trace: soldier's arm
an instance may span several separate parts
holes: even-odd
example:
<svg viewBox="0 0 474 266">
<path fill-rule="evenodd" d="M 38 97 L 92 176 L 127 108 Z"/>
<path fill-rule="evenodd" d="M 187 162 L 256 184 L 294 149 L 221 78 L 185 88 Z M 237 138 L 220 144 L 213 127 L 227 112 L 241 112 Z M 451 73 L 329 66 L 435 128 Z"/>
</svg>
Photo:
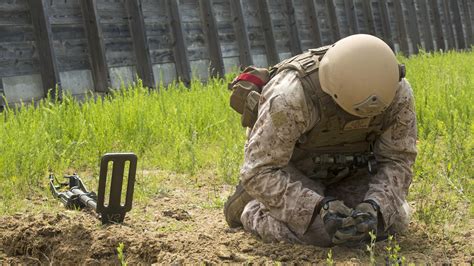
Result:
<svg viewBox="0 0 474 266">
<path fill-rule="evenodd" d="M 409 208 L 406 202 L 406 198 L 412 179 L 412 168 L 417 154 L 416 145 L 417 133 L 413 94 L 411 87 L 405 79 L 400 82 L 400 88 L 392 105 L 390 106 L 386 129 L 375 143 L 374 150 L 379 168 L 377 174 L 372 177 L 365 199 L 374 201 L 379 205 L 383 220 L 385 229 L 391 228 L 397 231 L 403 230 L 408 220 L 409 212 Z M 393 228 L 395 226 L 401 226 L 401 228 Z"/>
<path fill-rule="evenodd" d="M 270 81 L 263 90 L 259 105 L 259 114 L 245 147 L 244 165 L 241 169 L 241 181 L 247 192 L 266 206 L 275 218 L 286 223 L 300 234 L 309 226 L 315 208 L 321 201 L 323 197 L 316 192 L 302 186 L 301 182 L 291 182 L 289 173 L 282 169 L 288 165 L 296 142 L 301 135 L 314 125 L 316 118 L 313 103 L 306 99 L 301 83 L 293 71 L 283 71 Z"/>
</svg>

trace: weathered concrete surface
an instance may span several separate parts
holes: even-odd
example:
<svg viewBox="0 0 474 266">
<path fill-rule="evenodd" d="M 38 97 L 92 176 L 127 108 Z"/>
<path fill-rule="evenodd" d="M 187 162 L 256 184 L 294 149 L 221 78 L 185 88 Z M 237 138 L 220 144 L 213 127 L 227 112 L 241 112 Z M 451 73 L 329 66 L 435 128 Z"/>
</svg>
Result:
<svg viewBox="0 0 474 266">
<path fill-rule="evenodd" d="M 5 77 L 2 79 L 4 92 L 8 103 L 17 103 L 21 101 L 28 101 L 41 99 L 45 96 L 44 93 L 41 76 L 40 74 L 34 74 L 32 75 L 25 75 L 19 76 Z"/>
<path fill-rule="evenodd" d="M 292 54 L 288 52 L 286 53 L 279 53 L 280 62 L 281 61 L 287 59 L 293 56 L 292 55 Z"/>
<path fill-rule="evenodd" d="M 240 66 L 239 58 L 237 57 L 226 57 L 228 58 L 223 58 L 224 63 L 225 73 L 236 72 L 239 70 L 239 64 Z"/>
<path fill-rule="evenodd" d="M 93 79 L 90 70 L 73 70 L 75 71 L 60 72 L 60 77 L 61 83 L 63 90 L 68 92 L 72 95 L 76 95 L 88 93 L 86 92 L 94 89 Z"/>
<path fill-rule="evenodd" d="M 153 72 L 155 79 L 156 84 L 158 85 L 162 84 L 165 86 L 171 83 L 172 83 L 172 81 L 176 79 L 176 71 L 175 64 L 173 63 L 168 63 L 164 64 L 156 64 L 152 66 Z"/>
<path fill-rule="evenodd" d="M 266 55 L 262 54 L 253 54 L 252 56 L 254 65 L 258 67 L 267 67 L 268 65 L 268 63 Z"/>
<path fill-rule="evenodd" d="M 206 59 L 202 59 L 204 60 L 200 60 L 192 61 L 190 62 L 192 74 L 192 77 L 198 79 L 202 81 L 207 81 L 210 74 L 210 61 Z"/>
<path fill-rule="evenodd" d="M 111 86 L 113 89 L 117 89 L 121 87 L 122 85 L 127 86 L 133 83 L 134 82 L 134 78 L 136 74 L 136 70 L 134 66 L 124 66 L 122 67 L 117 67 L 109 68 L 110 77 L 111 81 Z"/>
</svg>

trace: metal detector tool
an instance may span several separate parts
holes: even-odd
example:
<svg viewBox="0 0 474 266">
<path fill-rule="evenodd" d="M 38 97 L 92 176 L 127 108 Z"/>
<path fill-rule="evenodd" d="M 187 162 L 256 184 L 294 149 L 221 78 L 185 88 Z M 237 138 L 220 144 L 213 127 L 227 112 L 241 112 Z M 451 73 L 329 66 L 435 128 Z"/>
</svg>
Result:
<svg viewBox="0 0 474 266">
<path fill-rule="evenodd" d="M 52 173 L 49 177 L 51 192 L 69 209 L 80 209 L 87 208 L 95 210 L 98 213 L 103 224 L 114 223 L 122 223 L 126 213 L 131 210 L 136 172 L 137 160 L 137 156 L 132 153 L 106 153 L 101 160 L 98 193 L 88 191 L 80 178 L 77 174 L 64 176 L 68 181 L 60 184 Z M 125 174 L 128 174 L 124 203 L 122 205 L 122 190 Z M 106 189 L 107 180 L 108 176 L 111 176 L 109 181 L 110 185 L 110 190 L 108 194 L 108 202 L 105 202 Z M 107 175 L 109 163 L 112 163 L 111 175 Z M 124 173 L 126 162 L 129 162 L 128 173 Z"/>
</svg>

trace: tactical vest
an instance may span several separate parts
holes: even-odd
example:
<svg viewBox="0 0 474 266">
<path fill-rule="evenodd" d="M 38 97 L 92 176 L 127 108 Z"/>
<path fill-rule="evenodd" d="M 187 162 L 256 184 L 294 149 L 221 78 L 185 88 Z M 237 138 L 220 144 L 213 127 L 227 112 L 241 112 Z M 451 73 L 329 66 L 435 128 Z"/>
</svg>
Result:
<svg viewBox="0 0 474 266">
<path fill-rule="evenodd" d="M 319 64 L 330 45 L 316 49 L 311 49 L 307 52 L 283 61 L 272 68 L 271 72 L 272 76 L 284 70 L 289 69 L 296 71 L 301 82 L 306 95 L 311 99 L 316 109 L 318 119 L 314 127 L 301 137 L 297 143 L 291 161 L 308 176 L 313 176 L 317 178 L 334 178 L 340 171 L 367 167 L 370 173 L 376 173 L 376 163 L 372 148 L 375 140 L 383 131 L 383 114 L 367 118 L 357 117 L 346 112 L 336 104 L 332 97 L 322 90 L 319 80 Z"/>
<path fill-rule="evenodd" d="M 273 76 L 286 69 L 295 70 L 298 74 L 306 94 L 313 102 L 316 108 L 319 117 L 314 127 L 299 139 L 297 146 L 299 149 L 315 153 L 334 154 L 338 154 L 345 153 L 349 154 L 370 152 L 372 144 L 376 137 L 382 133 L 383 114 L 378 115 L 370 118 L 361 118 L 350 114 L 346 112 L 334 102 L 331 96 L 326 93 L 321 89 L 318 72 L 320 61 L 329 47 L 325 46 L 317 49 L 312 49 L 307 52 L 286 60 L 273 67 L 271 71 Z"/>
</svg>

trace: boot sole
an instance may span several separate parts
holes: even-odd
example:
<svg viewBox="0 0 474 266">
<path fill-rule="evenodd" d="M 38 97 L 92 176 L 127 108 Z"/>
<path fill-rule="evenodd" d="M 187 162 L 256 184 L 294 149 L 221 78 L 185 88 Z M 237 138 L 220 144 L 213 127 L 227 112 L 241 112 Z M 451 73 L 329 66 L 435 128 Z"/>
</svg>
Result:
<svg viewBox="0 0 474 266">
<path fill-rule="evenodd" d="M 224 213 L 226 221 L 230 228 L 235 228 L 243 226 L 240 220 L 240 217 L 247 203 L 252 200 L 251 196 L 247 193 L 241 184 L 239 183 L 236 188 L 235 193 L 228 198 L 224 206 Z"/>
</svg>

